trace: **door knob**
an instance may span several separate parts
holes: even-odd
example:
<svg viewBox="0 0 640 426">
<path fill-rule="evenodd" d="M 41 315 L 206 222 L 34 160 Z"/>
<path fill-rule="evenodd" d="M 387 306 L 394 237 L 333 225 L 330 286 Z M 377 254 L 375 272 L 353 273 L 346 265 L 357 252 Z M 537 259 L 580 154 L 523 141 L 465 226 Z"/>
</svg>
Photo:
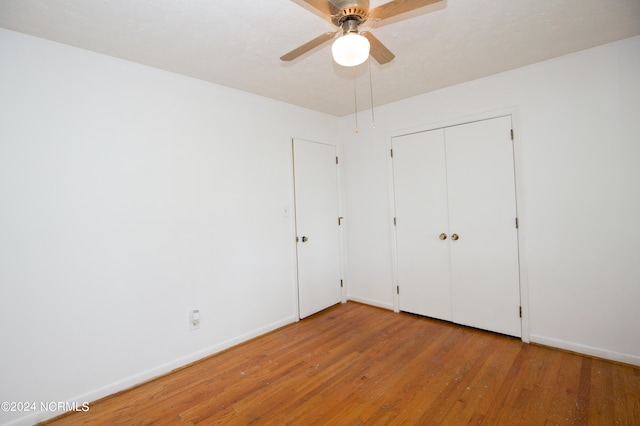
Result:
<svg viewBox="0 0 640 426">
<path fill-rule="evenodd" d="M 454 234 L 456 233 L 452 234 L 451 239 L 454 240 L 458 240 L 459 238 L 458 234 Z"/>
<path fill-rule="evenodd" d="M 308 241 L 308 237 L 304 236 L 302 238 L 302 242 L 306 242 Z"/>
<path fill-rule="evenodd" d="M 442 232 L 439 236 L 440 241 L 441 240 L 445 240 L 447 238 L 447 234 L 443 233 Z"/>
</svg>

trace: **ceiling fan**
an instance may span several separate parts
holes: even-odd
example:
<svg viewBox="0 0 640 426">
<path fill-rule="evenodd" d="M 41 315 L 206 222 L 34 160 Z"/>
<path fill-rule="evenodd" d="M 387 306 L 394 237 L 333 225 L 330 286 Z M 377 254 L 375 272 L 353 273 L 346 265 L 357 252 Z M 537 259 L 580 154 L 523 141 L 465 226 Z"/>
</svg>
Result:
<svg viewBox="0 0 640 426">
<path fill-rule="evenodd" d="M 303 0 L 308 4 L 329 17 L 332 23 L 337 27 L 341 28 L 343 35 L 334 42 L 332 49 L 334 60 L 342 66 L 353 66 L 358 65 L 366 60 L 370 54 L 379 64 L 386 64 L 395 58 L 394 54 L 386 47 L 370 32 L 366 31 L 360 32 L 358 27 L 368 20 L 382 20 L 438 2 L 443 0 L 393 0 L 369 10 L 369 0 Z M 340 30 L 333 32 L 327 32 L 300 46 L 280 57 L 281 61 L 292 61 L 307 52 L 334 38 Z"/>
</svg>

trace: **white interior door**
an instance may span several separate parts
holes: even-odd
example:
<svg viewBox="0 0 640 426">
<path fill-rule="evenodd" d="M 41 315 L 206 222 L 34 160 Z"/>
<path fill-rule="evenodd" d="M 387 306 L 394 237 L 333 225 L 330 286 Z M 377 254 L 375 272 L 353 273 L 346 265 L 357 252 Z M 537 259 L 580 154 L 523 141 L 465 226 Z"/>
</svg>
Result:
<svg viewBox="0 0 640 426">
<path fill-rule="evenodd" d="M 521 336 L 521 329 L 519 312 L 520 297 L 517 230 L 515 225 L 516 211 L 513 147 L 511 136 L 511 118 L 507 116 L 451 127 L 445 129 L 449 207 L 449 224 L 451 234 L 459 235 L 459 240 L 450 240 L 453 308 L 453 321 L 458 323 L 515 336 Z"/>
<path fill-rule="evenodd" d="M 341 302 L 340 269 L 340 248 L 338 224 L 338 201 L 336 151 L 334 146 L 301 140 L 294 138 L 293 145 L 295 192 L 295 209 L 297 242 L 299 316 L 303 318 L 335 304 Z"/>
<path fill-rule="evenodd" d="M 448 240 L 441 240 L 439 235 L 448 233 L 448 219 L 444 129 L 428 131 L 392 138 L 396 227 L 396 237 L 398 266 L 399 310 L 451 321 L 452 316 Z"/>
</svg>

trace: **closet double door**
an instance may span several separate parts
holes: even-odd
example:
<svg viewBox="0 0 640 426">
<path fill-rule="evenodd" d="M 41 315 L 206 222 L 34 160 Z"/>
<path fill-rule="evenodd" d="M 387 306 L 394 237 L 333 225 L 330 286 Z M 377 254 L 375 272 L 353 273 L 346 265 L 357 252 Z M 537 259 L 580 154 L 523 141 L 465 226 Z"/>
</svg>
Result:
<svg viewBox="0 0 640 426">
<path fill-rule="evenodd" d="M 514 336 L 521 336 L 519 269 L 513 148 L 510 116 L 491 119 L 392 138 L 398 286 L 398 297 L 400 310 Z"/>
</svg>

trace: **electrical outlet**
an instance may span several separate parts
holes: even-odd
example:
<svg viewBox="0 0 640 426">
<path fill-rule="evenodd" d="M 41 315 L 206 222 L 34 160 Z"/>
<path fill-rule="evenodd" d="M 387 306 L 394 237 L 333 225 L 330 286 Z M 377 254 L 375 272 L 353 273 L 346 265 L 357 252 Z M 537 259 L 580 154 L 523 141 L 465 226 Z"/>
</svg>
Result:
<svg viewBox="0 0 640 426">
<path fill-rule="evenodd" d="M 200 317 L 199 310 L 195 309 L 197 310 L 194 310 L 190 311 L 189 316 L 189 322 L 190 330 L 192 331 L 200 328 Z"/>
</svg>

